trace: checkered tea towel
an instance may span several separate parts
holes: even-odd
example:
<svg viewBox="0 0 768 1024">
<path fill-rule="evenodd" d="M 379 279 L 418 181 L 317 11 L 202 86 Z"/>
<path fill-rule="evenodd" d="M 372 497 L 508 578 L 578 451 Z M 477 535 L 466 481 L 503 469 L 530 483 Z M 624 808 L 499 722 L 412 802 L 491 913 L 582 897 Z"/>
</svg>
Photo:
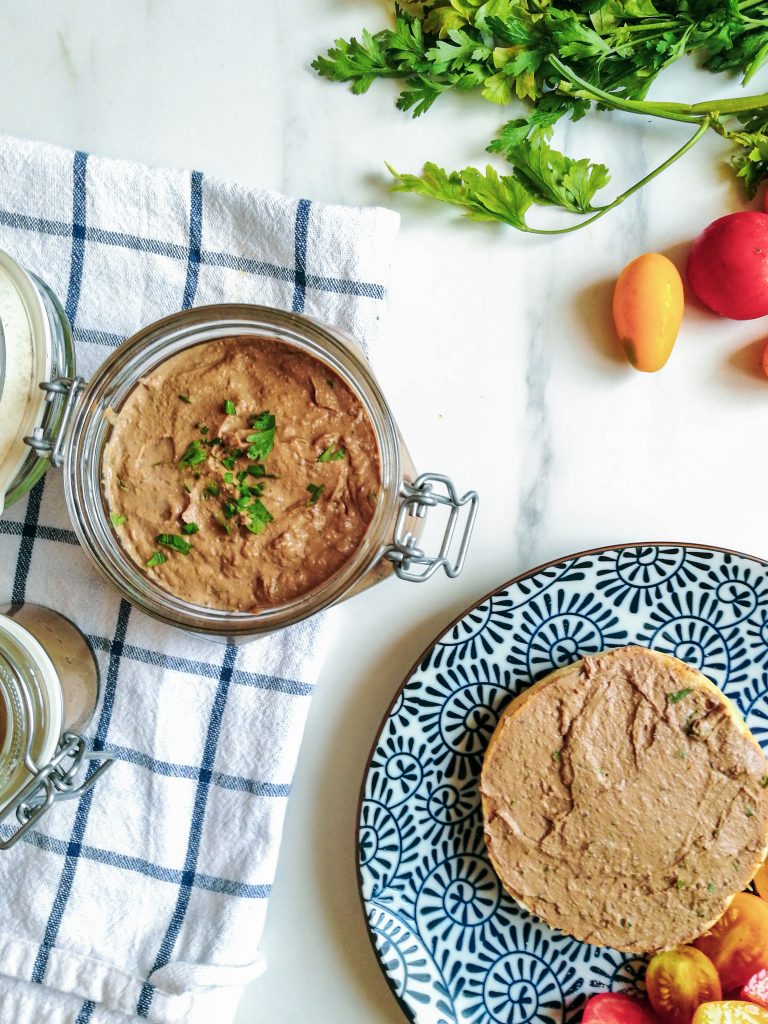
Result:
<svg viewBox="0 0 768 1024">
<path fill-rule="evenodd" d="M 327 639 L 328 615 L 239 648 L 219 646 L 157 623 L 129 605 L 95 572 L 78 545 L 65 509 L 61 473 L 51 469 L 29 496 L 0 517 L 0 602 L 38 602 L 59 610 L 80 624 L 99 661 L 103 690 L 89 736 L 118 761 L 84 798 L 54 807 L 37 830 L 0 857 L 0 1023 L 7 1024 L 124 1024 L 128 1020 L 224 1024 L 234 1012 L 240 988 L 264 969 L 258 946 L 275 867 L 283 818 L 307 710 Z M 381 316 L 398 217 L 387 210 L 326 206 L 176 170 L 155 169 L 0 136 L 0 247 L 46 281 L 62 301 L 74 329 L 79 372 L 87 378 L 122 339 L 151 321 L 191 305 L 228 301 L 265 304 L 302 312 L 340 326 L 370 349 Z"/>
</svg>

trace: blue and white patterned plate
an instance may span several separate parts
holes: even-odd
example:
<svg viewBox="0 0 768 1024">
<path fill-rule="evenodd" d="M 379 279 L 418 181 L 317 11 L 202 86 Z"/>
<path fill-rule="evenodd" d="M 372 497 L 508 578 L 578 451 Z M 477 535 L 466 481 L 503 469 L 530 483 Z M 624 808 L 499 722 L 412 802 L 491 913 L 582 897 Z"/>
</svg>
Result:
<svg viewBox="0 0 768 1024">
<path fill-rule="evenodd" d="M 647 544 L 600 549 L 548 564 L 512 581 L 471 609 L 435 642 L 406 680 L 383 723 L 367 769 L 359 815 L 358 844 L 360 885 L 371 938 L 382 968 L 407 1017 L 418 1024 L 567 1024 L 579 1016 L 586 997 L 599 990 L 643 991 L 643 958 L 589 946 L 554 931 L 520 908 L 503 890 L 485 854 L 478 784 L 484 750 L 507 701 L 538 678 L 583 656 L 632 642 L 672 654 L 703 672 L 737 702 L 755 736 L 768 748 L 768 565 L 761 560 L 717 549 L 673 544 Z"/>
</svg>

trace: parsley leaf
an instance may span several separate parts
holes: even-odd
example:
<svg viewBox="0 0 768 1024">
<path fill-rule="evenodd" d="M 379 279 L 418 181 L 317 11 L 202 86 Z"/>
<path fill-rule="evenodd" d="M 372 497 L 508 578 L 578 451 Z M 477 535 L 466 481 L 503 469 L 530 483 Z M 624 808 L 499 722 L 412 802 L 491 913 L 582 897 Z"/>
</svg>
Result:
<svg viewBox="0 0 768 1024">
<path fill-rule="evenodd" d="M 185 453 L 179 463 L 179 468 L 186 467 L 192 467 L 206 460 L 207 454 L 201 444 L 201 443 L 195 440 L 190 443 Z"/>
<path fill-rule="evenodd" d="M 237 409 L 235 404 L 232 400 L 226 399 L 223 404 L 225 414 L 229 416 L 236 415 Z"/>
<path fill-rule="evenodd" d="M 310 483 L 306 489 L 311 495 L 306 504 L 308 506 L 314 505 L 319 499 L 326 486 Z"/>
<path fill-rule="evenodd" d="M 168 561 L 167 556 L 161 552 L 154 552 L 144 565 L 147 567 L 154 567 L 163 564 Z"/>
<path fill-rule="evenodd" d="M 187 395 L 183 394 L 179 394 L 178 396 L 179 400 L 183 402 L 183 403 L 190 404 L 191 402 L 191 398 Z"/>
<path fill-rule="evenodd" d="M 117 513 L 112 512 L 110 515 L 110 519 L 113 526 L 117 527 L 125 524 L 127 521 L 126 517 Z"/>
<path fill-rule="evenodd" d="M 187 535 L 191 535 L 199 532 L 199 527 L 197 523 L 193 522 L 188 522 L 183 524 L 181 530 L 182 534 Z"/>
<path fill-rule="evenodd" d="M 188 555 L 191 549 L 190 543 L 180 536 L 171 534 L 160 534 L 155 538 L 157 543 L 184 555 Z"/>
<path fill-rule="evenodd" d="M 248 509 L 248 513 L 250 520 L 246 525 L 247 529 L 254 534 L 260 534 L 265 528 L 267 524 L 273 521 L 273 517 L 260 500 L 256 499 Z"/>
<path fill-rule="evenodd" d="M 678 691 L 669 693 L 667 695 L 667 699 L 670 704 L 676 704 L 678 703 L 687 697 L 693 692 L 693 688 L 685 688 Z"/>
<path fill-rule="evenodd" d="M 275 435 L 275 418 L 268 411 L 261 413 L 254 417 L 252 427 L 255 432 L 247 436 L 246 440 L 249 444 L 247 451 L 248 458 L 255 460 L 263 460 L 269 455 L 273 448 Z"/>
<path fill-rule="evenodd" d="M 344 458 L 346 453 L 343 448 L 334 449 L 334 445 L 332 444 L 327 448 L 325 449 L 317 459 L 317 463 L 323 463 L 340 460 Z"/>
</svg>

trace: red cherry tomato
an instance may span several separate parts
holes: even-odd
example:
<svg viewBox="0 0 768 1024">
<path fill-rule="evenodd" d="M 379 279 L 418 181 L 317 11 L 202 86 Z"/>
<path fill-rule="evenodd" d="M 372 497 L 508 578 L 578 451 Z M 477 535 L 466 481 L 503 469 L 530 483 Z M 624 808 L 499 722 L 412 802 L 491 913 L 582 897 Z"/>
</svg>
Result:
<svg viewBox="0 0 768 1024">
<path fill-rule="evenodd" d="M 707 933 L 695 940 L 694 945 L 709 957 L 719 974 L 723 990 L 728 992 L 747 983 L 751 976 L 768 964 L 768 903 L 757 896 L 746 893 L 738 893 L 720 919 Z"/>
<path fill-rule="evenodd" d="M 698 1006 L 703 1003 L 722 999 L 721 983 L 714 965 L 704 953 L 691 946 L 682 946 L 657 953 L 651 960 L 646 971 L 646 985 L 650 1001 L 656 1013 L 665 1024 L 689 1024 Z"/>
<path fill-rule="evenodd" d="M 695 241 L 688 258 L 687 275 L 693 291 L 702 302 L 717 313 L 733 319 L 751 319 L 768 315 L 768 214 L 756 211 L 743 211 L 721 217 L 706 228 Z"/>
<path fill-rule="evenodd" d="M 755 974 L 749 979 L 743 988 L 741 994 L 741 998 L 756 1004 L 768 1010 L 768 966 Z"/>
<path fill-rule="evenodd" d="M 607 992 L 592 996 L 585 1005 L 583 1013 L 582 1024 L 659 1024 L 650 1006 L 647 1002 L 623 993 Z"/>
</svg>

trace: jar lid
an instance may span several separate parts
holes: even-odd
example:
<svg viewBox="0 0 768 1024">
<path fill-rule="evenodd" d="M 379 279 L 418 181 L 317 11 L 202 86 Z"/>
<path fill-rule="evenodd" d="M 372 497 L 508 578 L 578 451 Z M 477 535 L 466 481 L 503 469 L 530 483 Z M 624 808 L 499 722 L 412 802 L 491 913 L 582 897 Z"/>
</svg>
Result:
<svg viewBox="0 0 768 1024">
<path fill-rule="evenodd" d="M 23 439 L 41 425 L 45 411 L 45 395 L 39 386 L 51 376 L 52 354 L 51 326 L 39 288 L 31 276 L 6 253 L 0 250 L 0 423 L 4 424 L 0 438 L 0 514 L 3 509 L 6 494 L 31 452 Z"/>
</svg>

